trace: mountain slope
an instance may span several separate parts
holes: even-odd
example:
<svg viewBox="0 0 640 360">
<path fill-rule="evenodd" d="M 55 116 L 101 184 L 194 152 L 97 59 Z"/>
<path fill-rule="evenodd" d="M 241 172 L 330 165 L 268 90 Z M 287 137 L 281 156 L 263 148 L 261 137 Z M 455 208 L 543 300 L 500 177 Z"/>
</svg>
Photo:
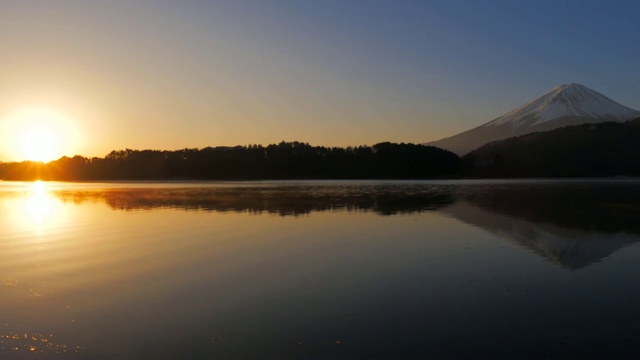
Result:
<svg viewBox="0 0 640 360">
<path fill-rule="evenodd" d="M 628 108 L 591 89 L 579 84 L 571 83 L 558 86 L 536 99 L 514 110 L 480 126 L 453 136 L 425 144 L 442 148 L 462 155 L 489 142 L 540 131 L 545 131 L 567 126 L 610 121 L 623 122 L 640 117 L 640 111 Z"/>
<path fill-rule="evenodd" d="M 488 177 L 599 177 L 622 176 L 640 176 L 640 118 L 623 123 L 607 122 L 566 127 L 544 132 L 538 132 L 489 143 L 467 154 L 463 158 L 467 172 L 473 176 Z"/>
</svg>

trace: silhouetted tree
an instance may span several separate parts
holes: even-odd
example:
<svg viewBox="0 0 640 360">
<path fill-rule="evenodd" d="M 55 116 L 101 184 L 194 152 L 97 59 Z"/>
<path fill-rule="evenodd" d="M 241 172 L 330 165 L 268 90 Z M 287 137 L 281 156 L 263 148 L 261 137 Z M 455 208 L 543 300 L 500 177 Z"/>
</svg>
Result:
<svg viewBox="0 0 640 360">
<path fill-rule="evenodd" d="M 405 179 L 422 178 L 453 177 L 458 176 L 460 159 L 453 153 L 434 147 L 410 144 L 397 144 L 386 142 L 370 146 L 346 147 L 348 148 L 312 146 L 307 143 L 283 141 L 277 144 L 228 147 L 208 147 L 201 149 L 184 149 L 172 151 L 124 149 L 112 151 L 103 158 L 64 157 L 47 164 L 34 162 L 12 163 L 0 163 L 0 178 L 10 180 L 120 180 L 195 179 L 229 180 L 238 179 L 328 179 L 401 178 Z"/>
</svg>

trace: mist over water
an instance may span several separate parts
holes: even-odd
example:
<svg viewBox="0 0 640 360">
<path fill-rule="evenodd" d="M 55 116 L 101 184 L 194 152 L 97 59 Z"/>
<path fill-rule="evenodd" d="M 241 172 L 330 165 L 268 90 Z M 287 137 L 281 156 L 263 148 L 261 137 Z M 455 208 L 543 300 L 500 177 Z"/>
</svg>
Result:
<svg viewBox="0 0 640 360">
<path fill-rule="evenodd" d="M 0 183 L 0 354 L 5 358 L 91 358 L 100 359 L 123 358 L 531 358 L 639 357 L 635 346 L 640 328 L 639 295 L 635 274 L 640 270 L 640 224 L 637 219 L 640 181 L 302 181 L 218 183 Z"/>
</svg>

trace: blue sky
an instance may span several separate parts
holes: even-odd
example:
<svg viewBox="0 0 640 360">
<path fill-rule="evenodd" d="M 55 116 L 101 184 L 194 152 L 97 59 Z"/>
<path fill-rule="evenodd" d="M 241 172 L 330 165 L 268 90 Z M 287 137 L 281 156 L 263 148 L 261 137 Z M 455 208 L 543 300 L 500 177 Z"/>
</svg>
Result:
<svg viewBox="0 0 640 360">
<path fill-rule="evenodd" d="M 87 155 L 104 156 L 109 150 L 128 147 L 169 149 L 299 140 L 318 145 L 369 145 L 382 141 L 424 142 L 455 134 L 489 121 L 560 84 L 570 82 L 581 83 L 629 107 L 640 109 L 640 21 L 640 2 L 632 1 L 173 1 L 4 1 L 0 5 L 0 47 L 3 51 L 0 73 L 0 122 L 24 107 L 42 107 L 66 114 L 85 137 L 73 151 Z"/>
</svg>

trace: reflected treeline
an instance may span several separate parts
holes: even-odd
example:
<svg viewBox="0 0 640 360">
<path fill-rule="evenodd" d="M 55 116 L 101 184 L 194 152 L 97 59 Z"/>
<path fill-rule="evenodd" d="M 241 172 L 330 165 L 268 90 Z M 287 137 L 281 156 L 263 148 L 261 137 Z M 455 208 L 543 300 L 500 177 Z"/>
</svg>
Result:
<svg viewBox="0 0 640 360">
<path fill-rule="evenodd" d="M 75 202 L 98 201 L 106 203 L 113 209 L 129 211 L 140 210 L 175 209 L 194 211 L 265 213 L 292 216 L 325 211 L 368 211 L 383 215 L 389 215 L 437 210 L 464 222 L 481 228 L 520 245 L 562 267 L 573 270 L 583 268 L 608 256 L 622 247 L 640 241 L 640 186 L 634 183 L 522 183 L 479 185 L 447 185 L 395 183 L 304 185 L 198 186 L 184 188 L 166 187 L 72 191 L 53 192 L 62 200 Z"/>
<path fill-rule="evenodd" d="M 640 201 L 640 187 L 634 184 L 626 184 L 521 185 L 508 185 L 479 188 L 465 193 L 464 200 L 442 209 L 443 212 L 467 223 L 477 226 L 522 246 L 552 262 L 564 268 L 575 270 L 583 268 L 608 256 L 617 250 L 640 240 L 640 223 L 639 219 Z"/>
<path fill-rule="evenodd" d="M 551 223 L 566 228 L 612 233 L 623 231 L 640 234 L 640 184 L 632 182 L 605 182 L 601 183 L 514 184 L 489 186 L 469 191 L 464 197 L 472 203 L 486 210 L 507 214 L 512 217 L 522 218 L 537 223 Z"/>
<path fill-rule="evenodd" d="M 66 201 L 104 201 L 114 209 L 127 210 L 174 208 L 188 210 L 256 212 L 262 211 L 290 215 L 337 209 L 354 210 L 371 210 L 381 214 L 389 214 L 435 210 L 463 199 L 475 206 L 490 212 L 498 212 L 513 218 L 519 218 L 538 223 L 549 223 L 565 228 L 612 233 L 621 231 L 640 234 L 640 186 L 635 183 L 515 183 L 480 185 L 464 185 L 417 183 L 323 183 L 294 185 L 273 183 L 245 185 L 212 185 L 178 187 L 153 185 L 148 188 L 111 188 L 53 191 L 57 196 Z"/>
<path fill-rule="evenodd" d="M 224 212 L 273 213 L 283 216 L 296 216 L 316 211 L 346 210 L 351 211 L 371 211 L 381 215 L 389 215 L 434 210 L 452 203 L 455 198 L 450 188 L 444 187 L 440 188 L 415 186 L 381 186 L 377 185 L 311 186 L 300 186 L 228 187 L 176 188 L 118 189 L 75 191 L 59 191 L 54 194 L 65 201 L 81 202 L 90 201 L 103 201 L 115 210 L 150 210 L 166 208 L 189 210 Z"/>
</svg>

